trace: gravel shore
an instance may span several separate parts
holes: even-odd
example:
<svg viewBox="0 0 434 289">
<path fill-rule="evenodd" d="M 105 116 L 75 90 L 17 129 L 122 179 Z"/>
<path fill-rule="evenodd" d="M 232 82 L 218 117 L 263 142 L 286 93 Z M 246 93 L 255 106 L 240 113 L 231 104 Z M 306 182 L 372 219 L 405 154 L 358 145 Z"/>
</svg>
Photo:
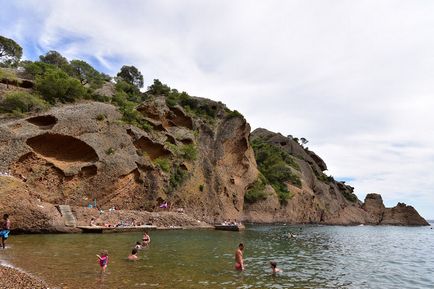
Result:
<svg viewBox="0 0 434 289">
<path fill-rule="evenodd" d="M 48 285 L 43 282 L 43 281 L 36 278 L 28 274 L 13 268 L 8 267 L 0 266 L 0 289 L 49 289 Z"/>
</svg>

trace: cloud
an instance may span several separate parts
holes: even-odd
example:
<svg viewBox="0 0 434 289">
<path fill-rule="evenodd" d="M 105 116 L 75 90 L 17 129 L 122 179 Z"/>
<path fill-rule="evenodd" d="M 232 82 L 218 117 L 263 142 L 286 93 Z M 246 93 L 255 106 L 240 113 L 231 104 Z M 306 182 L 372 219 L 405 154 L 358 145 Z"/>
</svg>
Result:
<svg viewBox="0 0 434 289">
<path fill-rule="evenodd" d="M 69 58 L 84 58 L 106 72 L 115 74 L 122 64 L 135 64 L 143 73 L 148 84 L 157 78 L 180 90 L 185 90 L 192 94 L 220 100 L 243 113 L 254 127 L 263 127 L 286 134 L 306 137 L 310 140 L 309 147 L 325 159 L 332 175 L 351 179 L 361 199 L 368 192 L 379 191 L 388 205 L 398 200 L 415 205 L 425 217 L 434 218 L 434 176 L 432 170 L 434 164 L 434 117 L 431 112 L 434 107 L 434 69 L 434 30 L 434 2 L 427 1 L 175 1 L 22 1 L 18 3 L 0 0 L 1 7 L 7 7 L 0 14 L 0 33 L 16 39 L 24 45 L 27 57 L 33 58 L 43 51 L 58 50 Z"/>
</svg>

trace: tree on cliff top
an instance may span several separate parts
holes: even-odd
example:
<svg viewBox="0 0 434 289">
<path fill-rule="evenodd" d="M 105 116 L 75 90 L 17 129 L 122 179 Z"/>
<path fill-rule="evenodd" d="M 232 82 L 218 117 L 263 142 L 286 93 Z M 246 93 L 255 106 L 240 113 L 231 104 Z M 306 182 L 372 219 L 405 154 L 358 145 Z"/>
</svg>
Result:
<svg viewBox="0 0 434 289">
<path fill-rule="evenodd" d="M 53 50 L 52 50 L 43 55 L 39 56 L 40 61 L 45 63 L 53 65 L 63 69 L 69 65 L 69 63 L 67 59 L 58 52 Z"/>
<path fill-rule="evenodd" d="M 126 82 L 135 86 L 138 88 L 142 88 L 144 84 L 144 81 L 142 73 L 134 66 L 128 66 L 124 65 L 121 69 L 119 73 L 117 75 L 118 78 L 120 78 Z"/>
<path fill-rule="evenodd" d="M 87 62 L 80 60 L 72 60 L 70 63 L 70 75 L 78 79 L 82 85 L 90 84 L 98 86 L 102 85 L 103 79 L 102 75 L 89 64 Z"/>
<path fill-rule="evenodd" d="M 9 66 L 18 63 L 22 56 L 22 47 L 13 40 L 2 36 L 0 36 L 0 64 L 3 66 Z"/>
</svg>

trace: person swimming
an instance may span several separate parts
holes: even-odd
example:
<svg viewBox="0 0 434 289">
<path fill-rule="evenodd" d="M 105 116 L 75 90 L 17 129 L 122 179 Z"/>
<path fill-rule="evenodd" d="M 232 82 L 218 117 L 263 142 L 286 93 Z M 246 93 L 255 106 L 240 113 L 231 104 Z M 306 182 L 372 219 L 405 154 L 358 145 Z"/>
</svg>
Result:
<svg viewBox="0 0 434 289">
<path fill-rule="evenodd" d="M 133 261 L 138 259 L 137 252 L 138 254 L 138 250 L 135 248 L 133 248 L 131 253 L 128 257 L 128 260 L 132 260 Z"/>
<path fill-rule="evenodd" d="M 277 263 L 275 261 L 271 261 L 270 264 L 272 270 L 272 274 L 274 275 L 279 272 L 282 272 L 282 270 L 278 268 L 277 267 Z"/>
<path fill-rule="evenodd" d="M 106 250 L 102 250 L 101 252 L 101 256 L 99 255 L 95 255 L 98 257 L 98 261 L 101 268 L 101 273 L 105 272 L 106 269 L 108 265 L 108 251 Z"/>
<path fill-rule="evenodd" d="M 235 269 L 241 271 L 245 270 L 244 269 L 243 255 L 244 245 L 243 243 L 240 243 L 237 250 L 236 249 L 235 256 Z"/>
</svg>

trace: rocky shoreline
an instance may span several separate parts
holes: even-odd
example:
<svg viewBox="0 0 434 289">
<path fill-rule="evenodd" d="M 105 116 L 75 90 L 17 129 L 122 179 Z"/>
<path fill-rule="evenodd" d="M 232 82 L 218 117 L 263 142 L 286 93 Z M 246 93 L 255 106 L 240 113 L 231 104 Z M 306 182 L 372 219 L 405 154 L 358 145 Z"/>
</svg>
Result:
<svg viewBox="0 0 434 289">
<path fill-rule="evenodd" d="M 11 267 L 0 265 L 0 278 L 1 282 L 0 285 L 0 289 L 49 289 L 49 286 L 43 281 L 27 273 Z"/>
</svg>

